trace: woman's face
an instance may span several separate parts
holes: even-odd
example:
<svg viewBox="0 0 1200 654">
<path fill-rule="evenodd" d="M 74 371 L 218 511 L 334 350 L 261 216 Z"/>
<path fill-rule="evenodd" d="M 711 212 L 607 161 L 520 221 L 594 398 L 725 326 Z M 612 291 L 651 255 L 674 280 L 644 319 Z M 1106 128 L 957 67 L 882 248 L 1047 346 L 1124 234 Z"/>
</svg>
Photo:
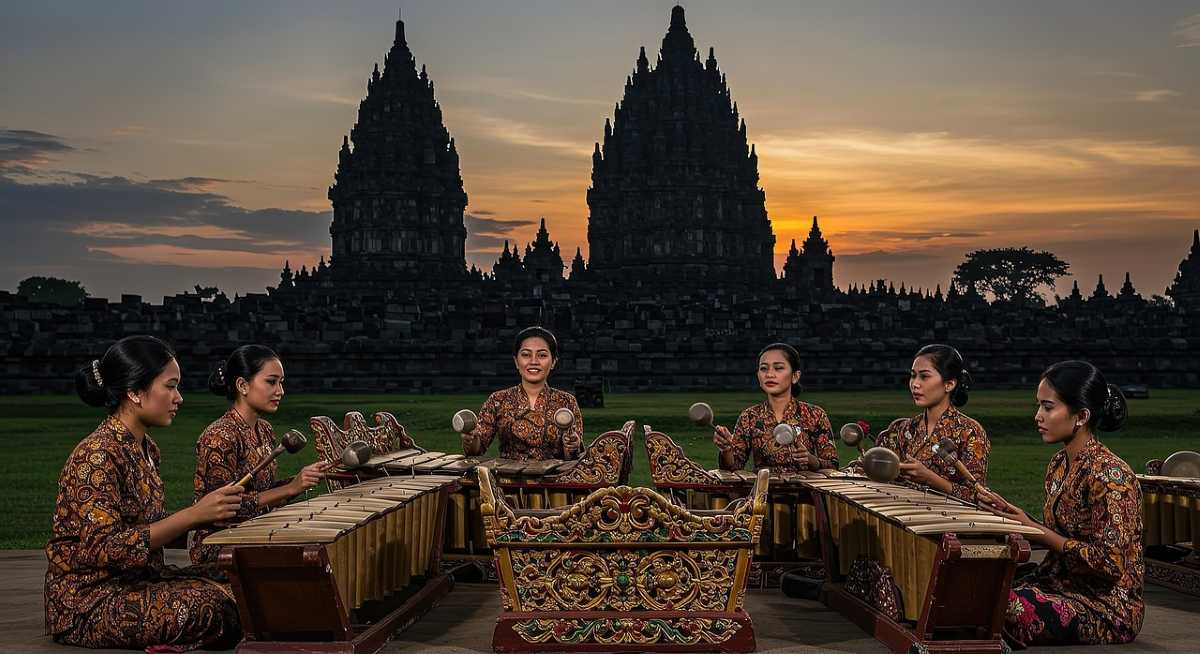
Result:
<svg viewBox="0 0 1200 654">
<path fill-rule="evenodd" d="M 146 427 L 165 427 L 171 425 L 183 400 L 179 387 L 181 371 L 177 362 L 173 357 L 146 389 L 139 391 L 129 391 L 127 396 L 135 416 Z"/>
<path fill-rule="evenodd" d="M 284 394 L 283 382 L 284 378 L 284 370 L 279 359 L 271 359 L 247 382 L 239 378 L 238 383 L 239 389 L 245 389 L 244 400 L 249 407 L 259 414 L 273 414 L 277 412 Z"/>
<path fill-rule="evenodd" d="M 1090 416 L 1087 408 L 1078 413 L 1073 413 L 1069 406 L 1063 402 L 1060 396 L 1047 380 L 1043 379 L 1039 384 L 1037 391 L 1038 408 L 1035 414 L 1035 422 L 1044 443 L 1051 444 L 1065 442 L 1073 437 L 1077 431 L 1085 425 Z"/>
<path fill-rule="evenodd" d="M 792 368 L 783 351 L 779 350 L 769 350 L 761 356 L 758 363 L 757 376 L 760 388 L 770 396 L 791 395 L 792 386 L 800 380 L 800 372 Z"/>
<path fill-rule="evenodd" d="M 910 373 L 909 389 L 915 404 L 920 408 L 925 409 L 936 406 L 945 400 L 947 396 L 956 386 L 957 381 L 946 382 L 937 370 L 929 356 L 919 356 L 914 359 Z"/>
<path fill-rule="evenodd" d="M 542 383 L 546 380 L 555 363 L 546 340 L 541 337 L 528 337 L 522 341 L 514 358 L 514 362 L 523 382 L 534 384 Z"/>
</svg>

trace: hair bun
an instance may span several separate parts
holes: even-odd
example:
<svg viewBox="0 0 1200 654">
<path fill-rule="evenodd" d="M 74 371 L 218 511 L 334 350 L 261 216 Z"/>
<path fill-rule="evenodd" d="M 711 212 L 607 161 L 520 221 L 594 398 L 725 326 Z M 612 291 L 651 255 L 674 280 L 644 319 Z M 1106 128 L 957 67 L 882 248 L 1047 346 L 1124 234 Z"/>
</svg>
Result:
<svg viewBox="0 0 1200 654">
<path fill-rule="evenodd" d="M 1120 429 L 1126 421 L 1128 416 L 1127 401 L 1123 393 L 1119 387 L 1113 384 L 1107 384 L 1107 395 L 1102 410 L 1102 414 L 1096 428 L 1102 431 L 1114 431 Z"/>
<path fill-rule="evenodd" d="M 228 387 L 225 374 L 224 365 L 219 364 L 210 375 L 208 382 L 209 390 L 214 394 L 220 396 L 226 396 L 228 391 Z"/>
<path fill-rule="evenodd" d="M 961 407 L 967 404 L 969 400 L 969 394 L 970 388 L 973 382 L 973 378 L 968 370 L 964 369 L 961 372 L 960 377 L 954 390 L 951 395 L 951 403 L 956 407 Z"/>
<path fill-rule="evenodd" d="M 78 395 L 85 404 L 95 407 L 101 407 L 106 405 L 109 394 L 103 385 L 103 378 L 99 370 L 99 360 L 94 360 L 79 369 L 75 377 L 75 384 Z"/>
</svg>

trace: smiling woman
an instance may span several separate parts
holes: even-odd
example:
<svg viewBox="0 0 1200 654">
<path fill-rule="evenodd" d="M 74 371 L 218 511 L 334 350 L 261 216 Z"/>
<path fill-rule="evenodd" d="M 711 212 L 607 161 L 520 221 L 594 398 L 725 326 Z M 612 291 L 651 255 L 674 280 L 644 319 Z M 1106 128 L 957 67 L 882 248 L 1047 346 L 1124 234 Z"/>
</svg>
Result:
<svg viewBox="0 0 1200 654">
<path fill-rule="evenodd" d="M 471 456 L 482 455 L 498 435 L 500 440 L 500 455 L 505 458 L 530 461 L 553 459 L 576 459 L 581 455 L 583 447 L 583 420 L 575 397 L 567 392 L 552 388 L 547 383 L 550 372 L 557 365 L 559 356 L 558 342 L 552 333 L 538 325 L 522 329 L 515 338 L 513 360 L 521 379 L 518 385 L 491 394 L 481 408 L 476 426 L 463 436 L 464 453 Z M 572 415 L 568 425 L 559 415 L 564 409 Z"/>
</svg>

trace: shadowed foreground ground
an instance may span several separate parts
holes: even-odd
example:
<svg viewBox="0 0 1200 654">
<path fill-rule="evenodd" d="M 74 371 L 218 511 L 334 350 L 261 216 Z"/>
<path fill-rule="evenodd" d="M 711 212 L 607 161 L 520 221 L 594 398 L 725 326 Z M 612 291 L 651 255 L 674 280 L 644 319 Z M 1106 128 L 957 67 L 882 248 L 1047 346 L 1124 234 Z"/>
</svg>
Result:
<svg viewBox="0 0 1200 654">
<path fill-rule="evenodd" d="M 809 652 L 885 653 L 885 649 L 841 616 L 816 602 L 790 599 L 775 590 L 749 592 L 746 605 L 753 618 L 758 639 L 758 652 L 777 654 Z M 500 605 L 495 585 L 459 584 L 436 608 L 382 649 L 387 653 L 449 654 L 471 652 L 489 653 L 491 634 Z M 13 550 L 0 553 L 0 652 L 55 652 L 60 653 L 121 650 L 86 650 L 55 645 L 43 633 L 42 591 L 46 560 L 41 550 Z M 1078 647 L 1043 649 L 1054 654 L 1075 654 L 1105 652 L 1116 654 L 1140 654 L 1174 652 L 1195 652 L 1200 626 L 1200 599 L 1148 585 L 1145 627 L 1134 644 L 1102 648 Z M 182 550 L 168 554 L 176 563 L 183 564 Z"/>
</svg>

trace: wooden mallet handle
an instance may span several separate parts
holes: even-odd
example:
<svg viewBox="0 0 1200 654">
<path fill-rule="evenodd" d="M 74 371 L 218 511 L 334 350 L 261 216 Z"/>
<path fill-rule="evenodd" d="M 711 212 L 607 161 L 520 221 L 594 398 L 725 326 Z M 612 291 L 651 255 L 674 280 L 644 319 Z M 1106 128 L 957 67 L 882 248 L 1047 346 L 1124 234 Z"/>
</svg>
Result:
<svg viewBox="0 0 1200 654">
<path fill-rule="evenodd" d="M 957 445 L 948 437 L 943 437 L 938 443 L 933 446 L 934 451 L 940 458 L 953 465 L 960 475 L 964 479 L 973 487 L 979 487 L 979 482 L 961 461 L 957 455 Z"/>
<path fill-rule="evenodd" d="M 244 476 L 239 480 L 231 485 L 244 486 L 260 471 L 276 459 L 284 452 L 295 453 L 303 449 L 307 441 L 303 434 L 295 430 L 289 430 L 282 438 L 280 444 L 275 447 L 267 458 L 261 461 Z"/>
</svg>

